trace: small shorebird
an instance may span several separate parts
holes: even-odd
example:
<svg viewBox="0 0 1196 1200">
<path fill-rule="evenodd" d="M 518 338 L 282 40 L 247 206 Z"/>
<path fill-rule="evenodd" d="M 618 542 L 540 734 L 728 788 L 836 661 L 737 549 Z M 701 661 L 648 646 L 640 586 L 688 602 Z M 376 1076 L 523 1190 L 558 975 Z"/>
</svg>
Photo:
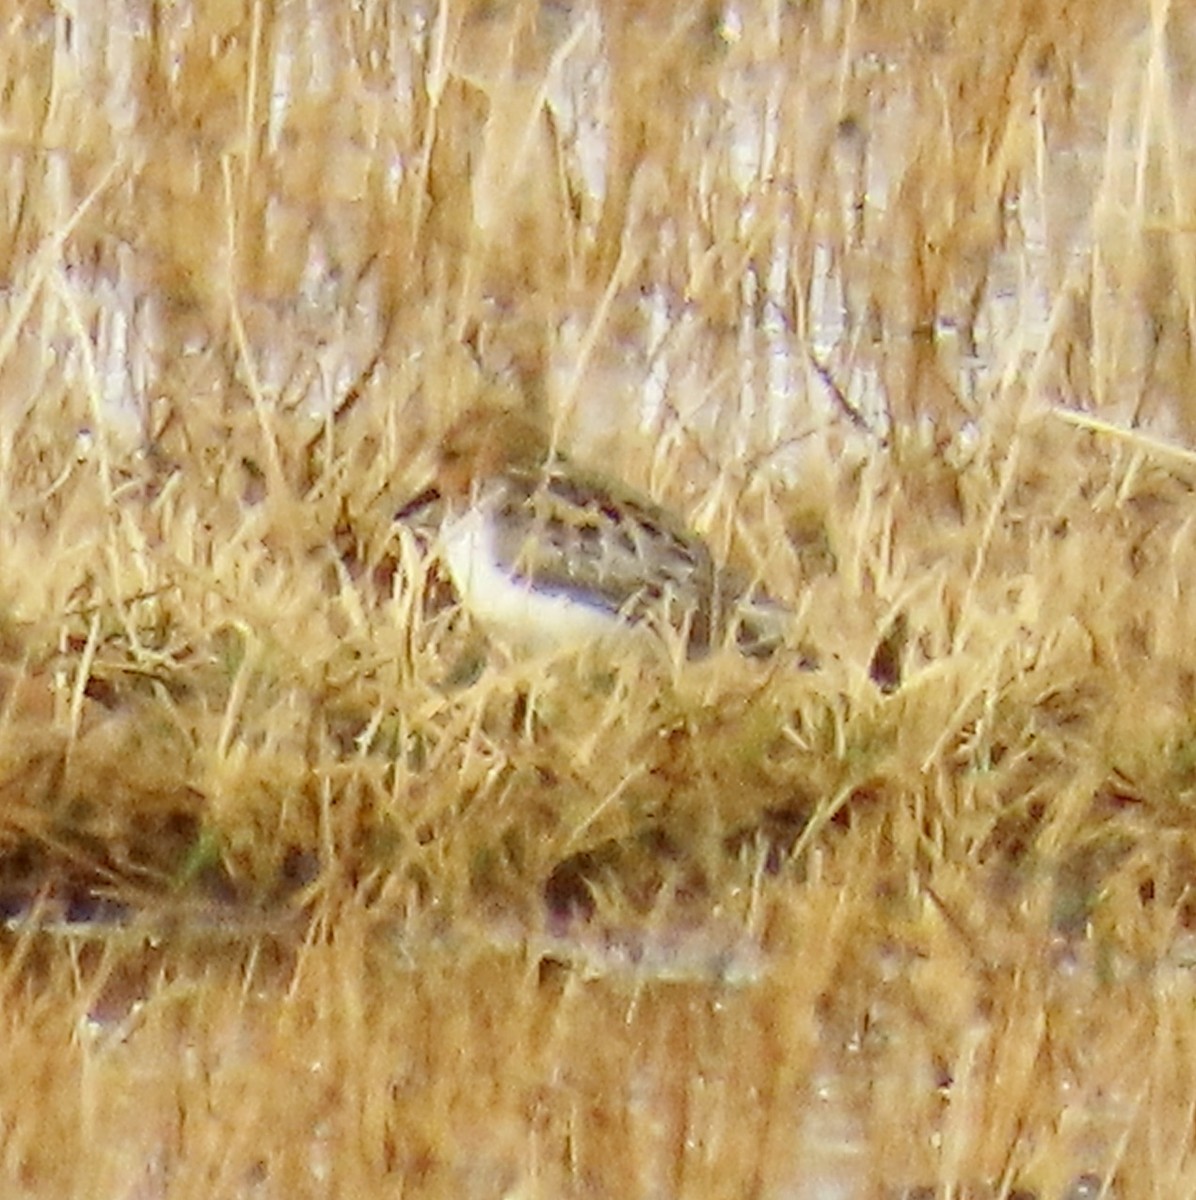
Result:
<svg viewBox="0 0 1196 1200">
<path fill-rule="evenodd" d="M 462 604 L 487 632 L 510 649 L 534 653 L 575 647 L 636 629 L 651 629 L 665 641 L 678 638 L 687 658 L 695 658 L 726 642 L 751 658 L 769 656 L 781 646 L 788 611 L 714 563 L 705 543 L 662 507 L 623 486 L 581 470 L 551 448 L 541 429 L 527 418 L 505 409 L 474 409 L 457 421 L 441 441 L 435 483 L 400 511 L 397 520 L 434 517 L 439 526 L 437 549 Z"/>
</svg>

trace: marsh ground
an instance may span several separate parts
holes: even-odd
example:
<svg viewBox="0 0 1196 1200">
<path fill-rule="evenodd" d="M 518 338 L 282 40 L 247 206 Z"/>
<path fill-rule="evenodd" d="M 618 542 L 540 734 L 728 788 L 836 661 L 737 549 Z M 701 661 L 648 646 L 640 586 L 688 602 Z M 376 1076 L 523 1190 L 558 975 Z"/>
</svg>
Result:
<svg viewBox="0 0 1196 1200">
<path fill-rule="evenodd" d="M 9 1196 L 1177 1196 L 1193 1191 L 1193 913 L 1196 645 L 1187 587 L 1196 550 L 1192 335 L 1196 314 L 1191 25 L 1165 3 L 686 4 L 588 3 L 95 3 L 70 9 L 17 0 L 2 20 L 0 547 L 3 551 L 0 902 L 12 920 L 3 955 L 0 1169 Z M 512 664 L 479 641 L 393 513 L 424 483 L 429 447 L 481 393 L 531 407 L 575 452 L 671 505 L 796 612 L 792 648 L 768 665 L 722 656 L 682 670 L 649 653 Z"/>
</svg>

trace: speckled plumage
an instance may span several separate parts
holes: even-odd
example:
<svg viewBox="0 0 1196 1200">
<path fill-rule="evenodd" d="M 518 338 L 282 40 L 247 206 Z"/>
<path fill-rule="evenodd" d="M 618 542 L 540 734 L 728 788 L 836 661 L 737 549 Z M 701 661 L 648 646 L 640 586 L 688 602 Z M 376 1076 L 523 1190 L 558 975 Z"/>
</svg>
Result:
<svg viewBox="0 0 1196 1200">
<path fill-rule="evenodd" d="M 717 568 L 704 542 L 664 508 L 616 483 L 578 469 L 566 459 L 551 452 L 538 428 L 513 413 L 471 413 L 448 432 L 440 449 L 435 501 L 442 506 L 439 549 L 460 599 L 480 623 L 506 645 L 535 649 L 561 648 L 642 627 L 680 640 L 688 657 L 698 657 L 721 643 L 730 629 L 737 649 L 750 656 L 769 655 L 781 645 L 786 610 L 765 597 L 750 595 L 733 573 Z"/>
</svg>

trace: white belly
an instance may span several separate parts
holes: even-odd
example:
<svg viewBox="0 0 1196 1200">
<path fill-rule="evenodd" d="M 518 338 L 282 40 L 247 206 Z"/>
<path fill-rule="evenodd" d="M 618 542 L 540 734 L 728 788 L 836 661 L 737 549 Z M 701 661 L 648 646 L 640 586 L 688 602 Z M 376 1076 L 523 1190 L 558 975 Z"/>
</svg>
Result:
<svg viewBox="0 0 1196 1200">
<path fill-rule="evenodd" d="M 491 522 L 485 512 L 473 507 L 459 517 L 446 523 L 441 534 L 441 553 L 461 602 L 489 633 L 511 649 L 533 653 L 574 648 L 628 627 L 617 615 L 565 593 L 544 591 L 514 577 L 498 560 Z"/>
</svg>

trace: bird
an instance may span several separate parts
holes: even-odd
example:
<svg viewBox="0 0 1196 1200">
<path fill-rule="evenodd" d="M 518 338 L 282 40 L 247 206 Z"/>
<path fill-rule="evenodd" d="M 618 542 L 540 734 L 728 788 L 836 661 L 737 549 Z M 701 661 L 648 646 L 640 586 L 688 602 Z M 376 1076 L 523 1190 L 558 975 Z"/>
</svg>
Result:
<svg viewBox="0 0 1196 1200">
<path fill-rule="evenodd" d="M 556 652 L 628 634 L 649 632 L 693 661 L 726 644 L 750 659 L 772 656 L 784 643 L 789 610 L 715 562 L 706 542 L 672 512 L 617 480 L 583 468 L 555 448 L 539 423 L 517 409 L 473 407 L 451 425 L 439 444 L 433 482 L 400 510 L 395 519 L 437 525 L 436 550 L 460 602 L 489 636 L 517 655 Z"/>
</svg>

